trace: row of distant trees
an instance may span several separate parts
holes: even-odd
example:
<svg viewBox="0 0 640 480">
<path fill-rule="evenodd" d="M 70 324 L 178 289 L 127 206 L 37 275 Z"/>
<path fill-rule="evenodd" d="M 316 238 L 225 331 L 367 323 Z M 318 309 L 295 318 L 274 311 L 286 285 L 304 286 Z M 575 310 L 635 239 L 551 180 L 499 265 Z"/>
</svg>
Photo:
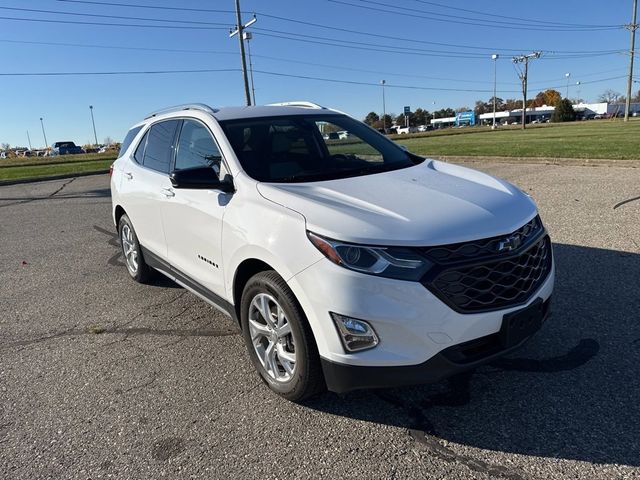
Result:
<svg viewBox="0 0 640 480">
<path fill-rule="evenodd" d="M 555 121 L 575 120 L 575 112 L 572 116 L 563 112 L 573 111 L 572 104 L 585 102 L 580 98 L 564 99 L 559 91 L 552 89 L 548 89 L 540 92 L 527 102 L 527 108 L 539 107 L 544 105 L 556 107 L 562 105 L 560 109 L 562 111 Z M 409 115 L 409 124 L 413 126 L 428 124 L 434 118 L 454 117 L 456 113 L 471 110 L 468 106 L 464 106 L 456 109 L 446 108 L 431 112 L 425 109 L 418 108 Z M 496 111 L 508 111 L 522 108 L 522 99 L 504 99 L 495 97 Z M 598 97 L 598 102 L 617 103 L 624 103 L 626 98 L 618 92 L 608 89 Z M 494 98 L 492 97 L 487 101 L 477 100 L 473 111 L 478 115 L 493 112 L 493 106 Z M 375 128 L 383 128 L 382 118 L 377 113 L 372 111 L 365 117 L 364 122 Z M 406 125 L 405 114 L 396 115 L 392 113 L 386 115 L 386 124 L 387 128 L 393 125 Z M 640 90 L 631 98 L 631 102 L 640 102 Z M 564 118 L 568 120 L 560 120 Z"/>
</svg>

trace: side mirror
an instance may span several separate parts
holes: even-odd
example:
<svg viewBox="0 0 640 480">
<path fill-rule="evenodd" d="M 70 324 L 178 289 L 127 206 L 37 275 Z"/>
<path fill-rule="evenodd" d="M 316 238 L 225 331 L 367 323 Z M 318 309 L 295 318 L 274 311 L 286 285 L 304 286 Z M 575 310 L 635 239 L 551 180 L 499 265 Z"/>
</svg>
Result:
<svg viewBox="0 0 640 480">
<path fill-rule="evenodd" d="M 226 176 L 224 180 L 221 181 L 214 170 L 210 167 L 205 166 L 180 170 L 174 170 L 169 177 L 174 188 L 183 189 L 212 189 L 219 190 L 226 193 L 231 193 L 235 191 L 233 183 L 230 176 Z"/>
</svg>

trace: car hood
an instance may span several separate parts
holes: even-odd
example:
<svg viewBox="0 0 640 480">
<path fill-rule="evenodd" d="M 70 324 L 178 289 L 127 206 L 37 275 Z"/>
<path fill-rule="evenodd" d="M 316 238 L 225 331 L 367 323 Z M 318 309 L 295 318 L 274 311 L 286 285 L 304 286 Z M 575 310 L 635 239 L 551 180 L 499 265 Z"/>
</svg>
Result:
<svg viewBox="0 0 640 480">
<path fill-rule="evenodd" d="M 530 197 L 507 182 L 474 170 L 434 160 L 427 160 L 419 165 L 389 172 L 335 180 L 307 183 L 289 183 L 285 184 L 259 183 L 257 187 L 260 194 L 267 199 L 300 213 L 306 218 L 307 229 L 321 235 L 342 241 L 374 245 L 389 245 L 424 246 L 448 244 L 496 236 L 512 232 L 536 215 L 536 206 Z"/>
</svg>

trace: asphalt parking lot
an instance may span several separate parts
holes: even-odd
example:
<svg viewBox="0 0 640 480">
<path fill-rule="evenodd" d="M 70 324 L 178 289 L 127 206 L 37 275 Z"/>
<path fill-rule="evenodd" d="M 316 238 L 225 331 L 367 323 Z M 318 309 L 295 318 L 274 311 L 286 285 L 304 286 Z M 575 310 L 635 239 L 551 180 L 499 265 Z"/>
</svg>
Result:
<svg viewBox="0 0 640 480">
<path fill-rule="evenodd" d="M 535 338 L 516 354 L 473 372 L 435 385 L 390 390 L 355 392 L 341 397 L 327 393 L 301 407 L 274 396 L 257 378 L 233 322 L 167 279 L 145 287 L 128 279 L 110 217 L 110 202 L 107 175 L 0 187 L 0 479 L 192 478 L 502 478 L 512 480 L 570 478 L 640 479 L 640 169 L 612 167 L 575 167 L 481 163 L 473 166 L 509 179 L 533 195 L 555 243 L 557 278 L 552 317 Z"/>
</svg>

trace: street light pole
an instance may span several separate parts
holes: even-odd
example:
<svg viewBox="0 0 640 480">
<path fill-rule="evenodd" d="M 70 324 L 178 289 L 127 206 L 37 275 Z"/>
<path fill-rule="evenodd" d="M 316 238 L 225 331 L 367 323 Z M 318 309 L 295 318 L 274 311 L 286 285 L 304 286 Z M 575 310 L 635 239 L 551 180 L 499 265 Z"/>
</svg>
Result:
<svg viewBox="0 0 640 480">
<path fill-rule="evenodd" d="M 27 129 L 27 137 L 29 146 L 29 150 L 32 150 L 32 146 L 30 138 L 29 132 Z"/>
<path fill-rule="evenodd" d="M 570 73 L 566 73 L 565 75 L 566 81 L 566 97 L 564 98 L 568 99 L 569 97 L 569 85 Z"/>
<path fill-rule="evenodd" d="M 383 129 L 385 134 L 387 133 L 386 120 L 386 110 L 385 89 L 385 85 L 386 81 L 384 79 L 380 81 L 382 88 L 382 94 L 383 114 Z"/>
<path fill-rule="evenodd" d="M 90 109 L 92 122 L 94 135 L 94 142 L 95 140 L 94 146 L 98 146 L 97 137 L 95 124 L 93 110 L 93 106 L 91 105 L 90 104 L 89 109 Z"/>
<path fill-rule="evenodd" d="M 492 58 L 494 62 L 494 77 L 493 100 L 493 120 L 492 129 L 496 129 L 496 106 L 497 84 L 497 60 L 500 56 L 498 54 L 494 54 L 493 53 Z"/>
<path fill-rule="evenodd" d="M 40 117 L 41 126 L 45 144 L 45 149 L 48 149 L 48 144 L 46 135 L 44 126 L 43 119 L 44 118 Z"/>
</svg>

